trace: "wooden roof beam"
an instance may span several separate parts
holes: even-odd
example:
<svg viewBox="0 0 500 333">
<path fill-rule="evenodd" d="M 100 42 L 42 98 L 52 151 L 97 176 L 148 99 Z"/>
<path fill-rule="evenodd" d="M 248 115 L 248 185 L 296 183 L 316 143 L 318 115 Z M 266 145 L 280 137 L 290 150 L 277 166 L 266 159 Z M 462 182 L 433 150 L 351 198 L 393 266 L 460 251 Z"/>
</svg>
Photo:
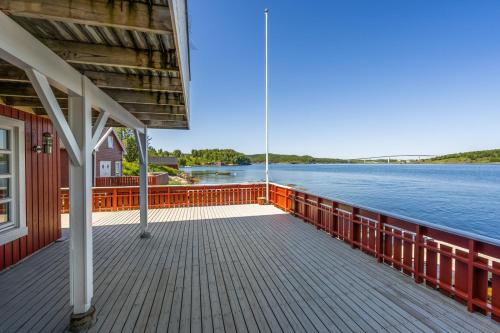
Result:
<svg viewBox="0 0 500 333">
<path fill-rule="evenodd" d="M 108 89 L 119 89 L 126 90 L 147 91 L 181 93 L 182 93 L 182 86 L 179 78 L 173 78 L 157 76 L 131 75 L 105 72 L 83 71 L 83 74 L 93 81 L 95 85 L 108 93 Z M 0 82 L 21 82 L 30 83 L 24 71 L 10 64 L 0 64 Z"/>
<path fill-rule="evenodd" d="M 135 115 L 138 119 L 142 121 L 147 120 L 157 120 L 173 122 L 182 122 L 186 121 L 184 114 L 183 116 L 179 115 L 159 114 L 135 114 Z"/>
<path fill-rule="evenodd" d="M 62 41 L 43 39 L 41 41 L 54 52 L 70 64 L 86 64 L 102 66 L 120 67 L 144 70 L 167 72 L 178 72 L 178 68 L 175 64 L 176 60 L 174 54 L 163 53 L 159 51 L 137 50 L 126 48 L 95 44 L 66 41 Z"/>
<path fill-rule="evenodd" d="M 24 97 L 39 98 L 35 90 L 29 82 L 0 82 L 0 96 L 19 97 Z M 51 88 L 56 98 L 60 99 L 61 98 L 67 98 L 67 94 L 57 89 Z"/>
<path fill-rule="evenodd" d="M 147 104 L 165 106 L 183 106 L 183 99 L 182 95 L 176 95 L 171 93 L 161 92 L 135 91 L 131 91 L 111 89 L 104 89 L 102 90 L 116 101 L 123 104 L 127 103 L 134 104 Z M 27 99 L 39 98 L 29 82 L 2 82 L 0 79 L 0 96 L 25 98 Z M 57 99 L 66 99 L 68 95 L 56 89 L 52 89 Z"/>
<path fill-rule="evenodd" d="M 189 129 L 189 125 L 187 121 L 181 122 L 174 122 L 176 123 L 166 121 L 156 120 L 143 120 L 143 121 L 147 126 L 149 128 L 164 128 L 184 130 Z"/>
<path fill-rule="evenodd" d="M 179 78 L 173 78 L 157 76 L 139 75 L 132 75 L 112 73 L 88 71 L 84 71 L 83 74 L 90 78 L 98 87 L 103 88 L 130 90 L 147 91 L 170 92 L 175 92 L 182 93 L 183 91 L 181 82 Z"/>
<path fill-rule="evenodd" d="M 159 105 L 180 106 L 184 105 L 184 99 L 181 93 L 158 92 L 142 91 L 134 91 L 111 89 L 103 89 L 107 94 L 120 103 L 143 104 Z"/>
<path fill-rule="evenodd" d="M 133 114 L 137 119 L 142 120 L 154 120 L 174 122 L 186 122 L 186 115 L 162 113 L 157 114 L 137 113 Z M 34 112 L 39 115 L 45 115 L 46 113 L 44 107 L 30 107 Z M 95 109 L 93 115 L 93 120 L 96 120 L 98 118 L 99 112 Z M 60 107 L 64 115 L 67 116 L 68 108 L 66 107 Z"/>
<path fill-rule="evenodd" d="M 123 106 L 130 112 L 136 115 L 143 113 L 148 114 L 164 114 L 181 115 L 185 115 L 186 111 L 185 106 L 167 106 L 159 105 L 137 104 L 131 104 L 123 103 Z"/>
<path fill-rule="evenodd" d="M 28 1 L 22 0 L 1 1 L 0 9 L 10 14 L 10 15 L 75 23 L 97 26 L 104 26 L 132 30 L 162 34 L 169 33 L 173 31 L 169 7 L 158 5 L 150 5 L 146 3 L 129 1 L 85 0 L 32 0 Z"/>
<path fill-rule="evenodd" d="M 0 95 L 7 105 L 37 108 L 42 107 L 42 105 L 35 91 L 30 85 L 22 83 L 18 83 L 0 82 Z M 135 115 L 140 114 L 159 114 L 180 115 L 184 116 L 186 113 L 186 108 L 182 105 L 175 105 L 141 104 L 135 103 L 119 102 L 123 107 Z M 55 89 L 53 89 L 55 95 L 62 109 L 67 107 L 67 96 L 63 93 Z"/>
<path fill-rule="evenodd" d="M 18 107 L 44 108 L 41 102 L 38 97 L 21 97 L 3 96 L 0 92 L 0 96 L 4 101 L 6 105 L 17 107 Z M 61 108 L 67 108 L 68 106 L 68 100 L 66 99 L 57 99 L 58 103 Z"/>
</svg>

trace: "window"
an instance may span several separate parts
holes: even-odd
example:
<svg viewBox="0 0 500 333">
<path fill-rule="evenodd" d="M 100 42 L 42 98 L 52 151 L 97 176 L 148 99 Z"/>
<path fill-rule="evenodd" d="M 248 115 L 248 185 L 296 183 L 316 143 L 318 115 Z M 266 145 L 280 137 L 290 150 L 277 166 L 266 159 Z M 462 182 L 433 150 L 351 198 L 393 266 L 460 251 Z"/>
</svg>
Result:
<svg viewBox="0 0 500 333">
<path fill-rule="evenodd" d="M 108 148 L 113 148 L 113 145 L 114 141 L 112 136 L 110 136 L 112 135 L 108 136 L 107 140 Z"/>
<path fill-rule="evenodd" d="M 27 234 L 25 215 L 24 151 L 24 124 L 22 121 L 0 116 L 0 245 L 4 244 Z"/>
<path fill-rule="evenodd" d="M 115 161 L 115 176 L 121 176 L 122 172 L 122 165 L 121 161 Z"/>
</svg>

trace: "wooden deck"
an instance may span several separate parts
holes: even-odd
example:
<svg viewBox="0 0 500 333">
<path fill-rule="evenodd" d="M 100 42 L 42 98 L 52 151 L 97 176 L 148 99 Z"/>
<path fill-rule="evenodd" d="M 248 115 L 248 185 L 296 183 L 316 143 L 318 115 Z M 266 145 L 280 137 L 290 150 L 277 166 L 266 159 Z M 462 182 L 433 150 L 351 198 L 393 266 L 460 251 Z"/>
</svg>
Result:
<svg viewBox="0 0 500 333">
<path fill-rule="evenodd" d="M 179 332 L 254 332 L 259 331 L 294 332 L 334 331 L 343 332 L 500 332 L 500 325 L 481 315 L 468 313 L 464 306 L 422 285 L 415 285 L 412 279 L 384 265 L 377 264 L 376 260 L 301 221 L 271 206 L 244 205 L 162 209 L 150 210 L 152 240 L 138 239 L 138 210 L 94 214 L 94 301 L 97 311 L 97 322 L 91 332 Z M 68 240 L 63 240 L 35 254 L 23 262 L 0 274 L 0 332 L 27 331 L 64 331 L 70 316 L 68 276 Z"/>
</svg>

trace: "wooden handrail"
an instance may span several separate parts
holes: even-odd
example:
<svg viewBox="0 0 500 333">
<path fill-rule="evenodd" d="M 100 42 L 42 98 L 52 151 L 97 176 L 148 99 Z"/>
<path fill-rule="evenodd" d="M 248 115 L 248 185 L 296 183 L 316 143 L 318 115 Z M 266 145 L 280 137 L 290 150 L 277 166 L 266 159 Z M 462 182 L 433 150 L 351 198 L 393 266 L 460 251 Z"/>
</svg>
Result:
<svg viewBox="0 0 500 333">
<path fill-rule="evenodd" d="M 139 176 L 117 176 L 113 177 L 97 177 L 95 183 L 95 187 L 104 187 L 127 186 L 139 186 Z M 166 185 L 168 182 L 168 173 L 162 173 L 160 174 L 148 175 L 148 185 Z"/>
<path fill-rule="evenodd" d="M 265 188 L 263 184 L 231 184 L 227 185 L 199 185 L 177 186 L 165 186 L 159 185 L 149 186 L 148 191 L 148 208 L 154 208 L 188 207 L 193 206 L 228 205 L 247 204 L 257 203 L 257 198 L 264 195 Z M 92 191 L 93 195 L 93 202 L 92 207 L 94 212 L 126 210 L 139 209 L 139 186 L 121 186 L 119 187 L 94 187 Z M 61 190 L 61 213 L 69 213 L 69 191 L 66 187 Z"/>
</svg>

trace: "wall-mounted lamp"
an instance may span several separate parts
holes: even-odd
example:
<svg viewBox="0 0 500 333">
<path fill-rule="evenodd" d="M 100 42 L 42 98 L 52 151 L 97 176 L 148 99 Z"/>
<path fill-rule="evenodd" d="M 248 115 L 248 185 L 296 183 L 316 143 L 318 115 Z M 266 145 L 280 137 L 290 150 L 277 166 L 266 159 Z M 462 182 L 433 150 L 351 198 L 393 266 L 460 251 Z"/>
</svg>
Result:
<svg viewBox="0 0 500 333">
<path fill-rule="evenodd" d="M 36 146 L 33 146 L 33 151 L 38 154 L 42 152 L 43 148 L 42 150 L 42 146 L 38 145 L 34 145 Z"/>
<path fill-rule="evenodd" d="M 53 142 L 53 137 L 51 133 L 46 132 L 44 133 L 43 134 L 43 152 L 47 154 L 52 154 Z"/>
</svg>

